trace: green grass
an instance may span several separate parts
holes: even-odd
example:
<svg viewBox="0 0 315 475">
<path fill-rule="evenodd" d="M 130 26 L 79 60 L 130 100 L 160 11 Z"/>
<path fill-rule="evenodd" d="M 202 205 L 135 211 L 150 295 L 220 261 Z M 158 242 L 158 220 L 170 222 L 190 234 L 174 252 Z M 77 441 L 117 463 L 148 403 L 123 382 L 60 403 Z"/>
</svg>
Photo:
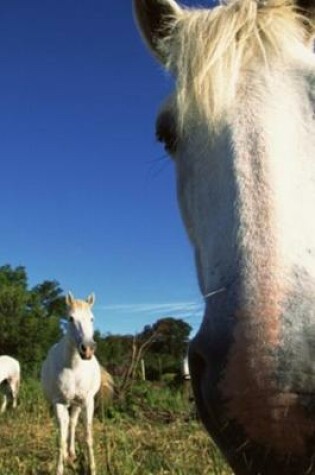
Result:
<svg viewBox="0 0 315 475">
<path fill-rule="evenodd" d="M 134 387 L 128 396 L 118 399 L 110 408 L 100 406 L 97 411 L 94 423 L 95 451 L 98 475 L 104 474 L 115 475 L 204 475 L 227 475 L 231 473 L 199 423 L 194 417 L 194 408 L 182 396 L 180 392 L 163 387 L 142 384 Z M 14 411 L 9 411 L 0 417 L 1 440 L 0 447 L 0 475 L 49 475 L 54 473 L 57 451 L 57 434 L 55 422 L 50 413 L 49 408 L 42 396 L 40 386 L 36 380 L 23 381 L 21 390 L 19 407 Z M 83 426 L 79 424 L 77 434 L 77 459 L 75 467 L 67 467 L 65 474 L 86 474 L 86 454 L 84 441 Z"/>
</svg>

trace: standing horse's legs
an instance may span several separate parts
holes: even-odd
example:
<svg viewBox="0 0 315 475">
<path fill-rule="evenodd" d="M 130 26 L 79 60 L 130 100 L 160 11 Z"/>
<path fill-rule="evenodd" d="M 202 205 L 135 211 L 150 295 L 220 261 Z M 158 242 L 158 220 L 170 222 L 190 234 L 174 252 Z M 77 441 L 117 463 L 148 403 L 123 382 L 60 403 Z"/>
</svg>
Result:
<svg viewBox="0 0 315 475">
<path fill-rule="evenodd" d="M 1 388 L 2 397 L 3 397 L 1 406 L 0 411 L 0 413 L 4 413 L 5 412 L 7 408 L 8 402 L 12 398 L 12 394 L 9 380 L 8 379 L 4 379 L 6 380 L 2 381 Z"/>
<path fill-rule="evenodd" d="M 57 403 L 55 406 L 55 411 L 58 424 L 59 428 L 59 454 L 58 459 L 57 470 L 56 475 L 63 475 L 64 471 L 64 462 L 68 457 L 67 444 L 69 425 L 69 414 L 67 406 L 63 404 Z"/>
<path fill-rule="evenodd" d="M 7 395 L 5 394 L 3 394 L 2 398 L 3 396 L 3 398 L 0 411 L 2 413 L 4 413 L 6 409 L 7 405 Z"/>
<path fill-rule="evenodd" d="M 94 403 L 94 397 L 90 397 L 86 402 L 85 409 L 85 422 L 86 436 L 86 440 L 88 448 L 90 475 L 96 475 L 96 470 L 94 454 L 93 445 L 93 428 L 92 423 L 93 425 Z"/>
<path fill-rule="evenodd" d="M 79 415 L 81 411 L 81 407 L 77 405 L 75 405 L 70 407 L 70 418 L 69 435 L 68 444 L 69 456 L 70 461 L 74 461 L 76 457 L 75 448 L 75 433 Z"/>
<path fill-rule="evenodd" d="M 20 380 L 16 378 L 10 380 L 9 383 L 11 393 L 12 401 L 12 407 L 15 408 L 17 407 L 17 398 L 19 390 Z"/>
</svg>

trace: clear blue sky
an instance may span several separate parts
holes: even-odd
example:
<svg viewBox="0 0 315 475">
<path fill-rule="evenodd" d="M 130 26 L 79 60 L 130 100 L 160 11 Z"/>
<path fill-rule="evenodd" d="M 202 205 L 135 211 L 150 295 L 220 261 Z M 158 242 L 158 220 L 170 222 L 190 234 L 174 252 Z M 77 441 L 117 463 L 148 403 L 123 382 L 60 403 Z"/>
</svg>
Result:
<svg viewBox="0 0 315 475">
<path fill-rule="evenodd" d="M 130 0 L 113 1 L 103 0 L 4 0 L 0 6 L 0 137 L 1 175 L 0 198 L 1 232 L 0 264 L 25 265 L 32 286 L 46 279 L 57 279 L 64 291 L 71 290 L 77 297 L 85 297 L 92 289 L 96 294 L 97 302 L 95 307 L 96 325 L 103 333 L 133 333 L 164 316 L 184 317 L 195 329 L 200 324 L 202 303 L 197 283 L 191 249 L 182 226 L 177 208 L 173 165 L 154 138 L 154 124 L 157 108 L 171 87 L 170 81 L 142 44 L 133 22 Z"/>
</svg>

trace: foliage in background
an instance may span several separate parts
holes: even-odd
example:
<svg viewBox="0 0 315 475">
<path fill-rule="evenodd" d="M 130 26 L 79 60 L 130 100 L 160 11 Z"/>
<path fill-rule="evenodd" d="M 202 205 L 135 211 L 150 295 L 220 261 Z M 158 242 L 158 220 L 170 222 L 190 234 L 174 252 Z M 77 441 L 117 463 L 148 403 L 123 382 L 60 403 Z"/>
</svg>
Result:
<svg viewBox="0 0 315 475">
<path fill-rule="evenodd" d="M 23 373 L 37 374 L 40 366 L 50 346 L 62 336 L 61 323 L 66 311 L 63 291 L 56 280 L 47 280 L 29 289 L 26 269 L 21 266 L 14 268 L 9 265 L 5 265 L 0 268 L 0 354 L 8 354 L 17 358 L 22 364 Z M 160 319 L 152 325 L 148 325 L 137 335 L 102 335 L 97 330 L 95 336 L 97 344 L 97 355 L 102 365 L 106 367 L 110 373 L 123 379 L 135 377 L 141 357 L 147 380 L 162 380 L 165 374 L 175 375 L 180 373 L 183 358 L 186 352 L 191 328 L 187 323 L 180 319 L 166 317 Z"/>
<path fill-rule="evenodd" d="M 146 374 L 149 380 L 154 380 L 162 379 L 163 374 L 177 374 L 181 372 L 183 358 L 186 354 L 190 333 L 192 329 L 190 325 L 182 320 L 169 317 L 160 319 L 151 326 L 147 325 L 139 336 L 140 341 L 144 342 L 152 338 L 154 338 L 146 355 Z"/>
<path fill-rule="evenodd" d="M 0 353 L 12 355 L 18 359 L 23 366 L 23 372 L 32 372 L 37 370 L 46 354 L 48 349 L 61 336 L 60 319 L 65 310 L 64 301 L 61 289 L 56 281 L 45 281 L 33 288 L 29 288 L 26 270 L 22 266 L 14 268 L 8 265 L 0 267 Z"/>
<path fill-rule="evenodd" d="M 181 373 L 183 359 L 186 354 L 191 326 L 181 319 L 177 319 L 170 317 L 160 319 L 152 325 L 145 326 L 142 332 L 135 336 L 131 335 L 112 335 L 102 336 L 100 333 L 96 332 L 97 350 L 98 356 L 103 365 L 114 375 L 124 377 L 130 368 L 130 361 L 138 358 L 138 353 L 140 352 L 145 364 L 145 370 L 146 378 L 153 381 L 162 379 L 165 374 L 177 375 Z"/>
</svg>

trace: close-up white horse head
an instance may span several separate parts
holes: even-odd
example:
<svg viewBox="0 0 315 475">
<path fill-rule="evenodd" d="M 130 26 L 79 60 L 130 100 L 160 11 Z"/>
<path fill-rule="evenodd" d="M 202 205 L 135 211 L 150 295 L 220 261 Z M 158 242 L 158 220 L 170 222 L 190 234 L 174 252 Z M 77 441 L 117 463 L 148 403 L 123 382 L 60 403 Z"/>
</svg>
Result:
<svg viewBox="0 0 315 475">
<path fill-rule="evenodd" d="M 92 308 L 95 302 L 95 295 L 91 294 L 86 300 L 76 300 L 70 291 L 66 297 L 67 313 L 68 322 L 67 331 L 67 335 L 69 339 L 77 349 L 82 359 L 90 359 L 95 352 L 96 344 L 94 340 L 94 317 L 92 312 Z"/>
<path fill-rule="evenodd" d="M 190 371 L 198 411 L 205 426 L 237 475 L 298 475 L 315 472 L 314 457 L 315 429 L 315 168 L 315 61 L 313 51 L 315 9 L 314 0 L 228 0 L 213 8 L 190 8 L 179 5 L 175 0 L 134 0 L 134 14 L 142 37 L 155 57 L 175 78 L 175 90 L 162 106 L 157 121 L 156 134 L 172 157 L 176 172 L 179 208 L 194 251 L 199 284 L 205 301 L 205 313 L 200 329 L 191 343 L 189 353 Z"/>
</svg>

